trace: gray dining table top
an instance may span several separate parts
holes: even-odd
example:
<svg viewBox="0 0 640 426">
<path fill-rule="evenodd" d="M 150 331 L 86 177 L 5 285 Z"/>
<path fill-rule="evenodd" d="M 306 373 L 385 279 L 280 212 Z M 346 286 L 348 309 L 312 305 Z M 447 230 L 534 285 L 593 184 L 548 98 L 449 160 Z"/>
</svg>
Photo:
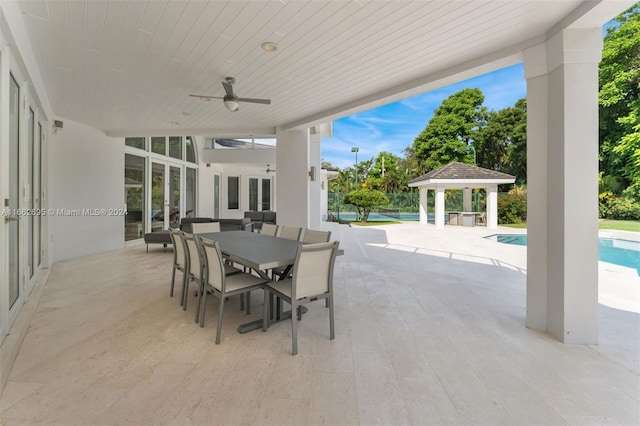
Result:
<svg viewBox="0 0 640 426">
<path fill-rule="evenodd" d="M 274 237 L 257 233 L 238 230 L 213 233 L 201 233 L 201 237 L 217 241 L 223 254 L 227 256 L 231 260 L 242 264 L 259 271 L 291 265 L 295 262 L 296 255 L 298 246 L 305 243 L 297 241 Z"/>
</svg>

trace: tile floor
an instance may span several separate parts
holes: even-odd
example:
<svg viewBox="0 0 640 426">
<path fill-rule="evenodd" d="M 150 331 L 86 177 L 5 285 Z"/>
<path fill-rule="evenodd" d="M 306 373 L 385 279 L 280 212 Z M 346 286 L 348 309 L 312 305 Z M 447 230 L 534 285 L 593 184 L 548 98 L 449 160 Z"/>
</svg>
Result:
<svg viewBox="0 0 640 426">
<path fill-rule="evenodd" d="M 640 424 L 640 395 L 640 317 L 637 312 L 601 305 L 600 346 L 568 346 L 524 326 L 526 249 L 485 240 L 487 229 L 435 229 L 414 224 L 358 229 L 327 223 L 346 252 L 336 263 L 336 340 L 328 340 L 328 313 L 322 302 L 311 304 L 299 327 L 299 355 L 290 356 L 290 323 L 274 324 L 267 333 L 256 331 L 241 335 L 234 330 L 241 322 L 261 316 L 262 292 L 254 292 L 252 316 L 240 312 L 238 299 L 226 305 L 222 344 L 214 344 L 217 307 L 212 297 L 204 330 L 194 324 L 194 300 L 183 313 L 177 298 L 168 297 L 172 252 L 153 247 L 146 253 L 143 244 L 108 253 L 57 263 L 53 268 L 0 401 L 1 424 L 122 425 L 323 424 L 327 425 L 478 424 Z M 601 267 L 605 282 L 632 279 L 640 290 L 640 279 L 623 268 Z"/>
</svg>

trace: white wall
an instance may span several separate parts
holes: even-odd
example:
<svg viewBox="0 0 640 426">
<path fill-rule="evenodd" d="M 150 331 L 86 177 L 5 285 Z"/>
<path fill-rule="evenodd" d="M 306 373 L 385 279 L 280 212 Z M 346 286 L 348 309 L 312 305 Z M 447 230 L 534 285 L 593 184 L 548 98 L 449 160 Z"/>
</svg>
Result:
<svg viewBox="0 0 640 426">
<path fill-rule="evenodd" d="M 110 210 L 125 208 L 124 193 L 124 148 L 122 138 L 109 138 L 96 129 L 65 119 L 63 129 L 53 134 L 49 141 L 50 165 L 49 208 L 74 210 L 79 209 L 105 209 L 107 214 L 71 216 L 56 215 L 50 218 L 50 227 L 53 258 L 54 262 L 124 247 L 124 215 L 109 215 Z"/>
</svg>

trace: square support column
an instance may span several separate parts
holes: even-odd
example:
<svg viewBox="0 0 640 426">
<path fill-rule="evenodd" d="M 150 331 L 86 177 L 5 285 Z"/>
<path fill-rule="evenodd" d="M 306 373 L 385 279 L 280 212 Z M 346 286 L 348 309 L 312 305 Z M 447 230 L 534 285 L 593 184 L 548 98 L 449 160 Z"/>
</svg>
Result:
<svg viewBox="0 0 640 426">
<path fill-rule="evenodd" d="M 302 130 L 294 129 L 290 130 L 277 132 L 276 158 L 277 163 L 276 186 L 277 223 L 292 226 L 309 227 L 309 199 L 310 195 L 308 171 L 309 167 L 310 138 L 308 129 Z"/>
<path fill-rule="evenodd" d="M 464 188 L 463 191 L 463 211 L 468 212 L 472 211 L 472 192 L 471 188 Z"/>
<path fill-rule="evenodd" d="M 435 222 L 436 228 L 444 228 L 445 220 L 445 188 L 438 185 L 435 189 Z"/>
<path fill-rule="evenodd" d="M 419 220 L 420 224 L 427 224 L 428 220 L 427 199 L 428 199 L 427 194 L 428 189 L 423 187 L 424 188 L 419 188 Z"/>
<path fill-rule="evenodd" d="M 486 196 L 486 211 L 487 215 L 486 218 L 486 222 L 487 228 L 492 229 L 496 229 L 498 225 L 498 196 L 497 185 L 493 185 L 486 188 L 487 193 Z"/>
<path fill-rule="evenodd" d="M 528 86 L 528 127 L 528 230 L 527 326 L 545 331 L 565 343 L 594 344 L 598 342 L 598 213 L 597 209 L 598 141 L 598 63 L 601 57 L 602 37 L 600 28 L 585 29 L 564 29 L 553 35 L 544 45 L 525 50 L 525 70 Z"/>
</svg>

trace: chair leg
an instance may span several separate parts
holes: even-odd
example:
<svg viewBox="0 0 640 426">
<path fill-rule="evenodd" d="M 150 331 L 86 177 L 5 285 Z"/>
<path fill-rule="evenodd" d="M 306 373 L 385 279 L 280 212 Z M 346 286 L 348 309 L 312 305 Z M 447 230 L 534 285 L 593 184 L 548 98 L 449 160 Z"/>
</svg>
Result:
<svg viewBox="0 0 640 426">
<path fill-rule="evenodd" d="M 201 307 L 201 298 L 204 290 L 202 281 L 201 281 L 197 283 L 198 285 L 197 298 L 196 305 L 197 303 L 195 317 L 194 321 L 197 323 L 199 322 L 200 313 Z"/>
<path fill-rule="evenodd" d="M 269 325 L 270 320 L 269 319 L 270 312 L 270 307 L 271 303 L 270 302 L 271 298 L 270 296 L 270 292 L 265 287 L 264 291 L 263 314 L 263 319 L 262 332 L 266 332 Z"/>
<path fill-rule="evenodd" d="M 206 285 L 202 293 L 200 304 L 200 313 L 199 324 L 202 329 L 204 327 L 204 323 L 206 306 L 206 296 L 208 292 L 206 289 Z"/>
<path fill-rule="evenodd" d="M 221 294 L 220 300 L 219 311 L 217 328 L 216 337 L 216 344 L 220 344 L 222 329 L 223 313 L 224 303 L 224 299 L 225 299 Z"/>
<path fill-rule="evenodd" d="M 181 292 L 180 301 L 180 305 L 183 306 L 184 304 L 184 300 L 186 296 L 188 285 L 188 274 L 184 273 L 183 275 L 183 279 Z"/>
<path fill-rule="evenodd" d="M 293 306 L 293 300 L 292 303 L 292 313 L 291 317 L 292 331 L 292 355 L 296 355 L 298 351 L 297 346 L 297 319 L 295 315 L 294 316 L 294 311 L 298 308 Z"/>
<path fill-rule="evenodd" d="M 172 277 L 170 291 L 170 297 L 173 297 L 174 292 L 174 288 L 176 271 L 175 265 L 172 270 Z"/>
<path fill-rule="evenodd" d="M 302 317 L 302 305 L 299 305 L 296 310 L 297 312 L 297 317 L 298 321 L 301 321 Z"/>
<path fill-rule="evenodd" d="M 182 306 L 184 311 L 186 311 L 187 307 L 188 295 L 188 289 L 190 281 L 190 277 L 189 279 L 188 277 L 185 283 L 185 288 L 183 292 L 183 304 Z"/>
<path fill-rule="evenodd" d="M 335 338 L 334 317 L 334 311 L 333 294 L 331 294 L 327 299 L 327 300 L 329 304 L 330 326 L 330 340 L 332 340 Z"/>
</svg>

